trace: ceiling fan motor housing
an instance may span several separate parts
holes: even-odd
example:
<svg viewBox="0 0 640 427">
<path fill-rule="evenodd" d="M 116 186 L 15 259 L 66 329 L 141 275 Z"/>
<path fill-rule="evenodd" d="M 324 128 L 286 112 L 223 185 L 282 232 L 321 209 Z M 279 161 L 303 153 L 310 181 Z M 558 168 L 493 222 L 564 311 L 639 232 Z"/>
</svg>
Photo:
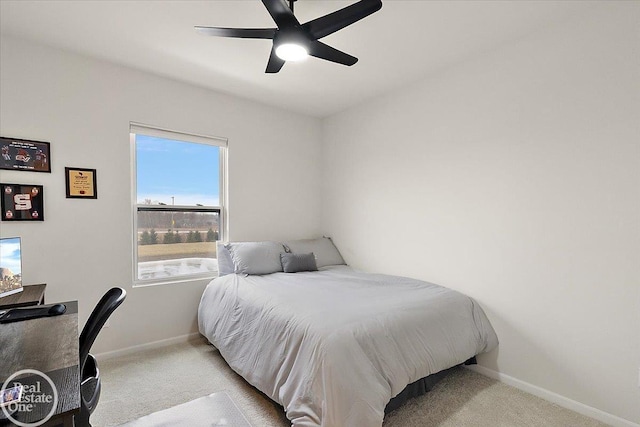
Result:
<svg viewBox="0 0 640 427">
<path fill-rule="evenodd" d="M 295 44 L 303 46 L 307 49 L 311 40 L 304 31 L 300 31 L 300 27 L 289 27 L 291 28 L 277 29 L 274 37 L 273 42 L 275 46 L 283 44 Z"/>
</svg>

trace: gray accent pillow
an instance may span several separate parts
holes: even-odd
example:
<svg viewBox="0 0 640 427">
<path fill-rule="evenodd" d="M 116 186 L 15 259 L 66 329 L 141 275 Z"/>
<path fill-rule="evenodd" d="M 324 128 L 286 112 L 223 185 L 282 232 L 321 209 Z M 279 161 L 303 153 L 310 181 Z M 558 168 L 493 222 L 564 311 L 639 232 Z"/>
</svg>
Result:
<svg viewBox="0 0 640 427">
<path fill-rule="evenodd" d="M 226 245 L 226 247 L 229 251 L 234 265 L 234 272 L 239 274 L 256 275 L 261 275 L 274 273 L 283 271 L 280 259 L 280 253 L 285 250 L 283 244 L 276 242 L 234 242 Z"/>
<path fill-rule="evenodd" d="M 286 253 L 282 253 L 280 254 L 282 266 L 285 273 L 293 273 L 307 271 L 317 271 L 318 269 L 316 263 L 315 257 L 313 253 L 302 254 Z"/>
<path fill-rule="evenodd" d="M 315 255 L 317 267 L 319 268 L 330 265 L 341 265 L 345 264 L 344 260 L 330 238 L 326 237 L 315 239 L 296 240 L 283 243 L 288 250 L 286 251 L 296 254 L 312 253 Z"/>
<path fill-rule="evenodd" d="M 234 274 L 235 270 L 234 264 L 229 251 L 225 246 L 225 243 L 218 241 L 216 243 L 218 270 L 219 276 L 224 276 L 230 274 Z"/>
</svg>

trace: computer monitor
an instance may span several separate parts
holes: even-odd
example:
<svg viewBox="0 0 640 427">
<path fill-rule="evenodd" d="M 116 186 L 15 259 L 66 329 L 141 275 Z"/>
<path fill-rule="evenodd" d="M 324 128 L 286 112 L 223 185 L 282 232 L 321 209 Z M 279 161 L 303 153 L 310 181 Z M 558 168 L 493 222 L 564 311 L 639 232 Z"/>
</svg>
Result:
<svg viewBox="0 0 640 427">
<path fill-rule="evenodd" d="M 0 238 L 0 298 L 9 295 L 23 291 L 22 280 L 22 268 L 21 245 L 21 239 L 18 237 Z"/>
</svg>

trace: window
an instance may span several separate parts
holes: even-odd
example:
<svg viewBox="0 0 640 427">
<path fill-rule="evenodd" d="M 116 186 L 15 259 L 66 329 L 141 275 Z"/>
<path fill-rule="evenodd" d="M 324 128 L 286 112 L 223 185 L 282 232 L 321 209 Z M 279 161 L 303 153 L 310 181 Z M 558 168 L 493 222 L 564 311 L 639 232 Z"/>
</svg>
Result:
<svg viewBox="0 0 640 427">
<path fill-rule="evenodd" d="M 217 272 L 216 241 L 223 239 L 225 219 L 225 188 L 226 140 L 165 130 L 132 123 L 130 127 L 135 182 L 134 187 L 134 279 L 137 284 L 213 276 Z"/>
</svg>

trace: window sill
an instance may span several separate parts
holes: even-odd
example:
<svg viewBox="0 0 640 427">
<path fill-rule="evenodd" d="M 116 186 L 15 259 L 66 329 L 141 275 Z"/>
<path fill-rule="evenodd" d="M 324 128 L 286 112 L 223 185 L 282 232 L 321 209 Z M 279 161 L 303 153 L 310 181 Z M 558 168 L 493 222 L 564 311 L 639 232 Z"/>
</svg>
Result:
<svg viewBox="0 0 640 427">
<path fill-rule="evenodd" d="M 141 281 L 134 281 L 132 287 L 135 288 L 150 287 L 155 286 L 177 284 L 183 284 L 191 282 L 195 282 L 210 281 L 218 277 L 218 272 L 211 272 L 210 274 L 194 276 L 182 277 L 174 277 L 162 279 L 156 279 Z"/>
<path fill-rule="evenodd" d="M 218 276 L 218 270 L 217 259 L 205 258 L 183 258 L 170 260 L 144 262 L 138 264 L 138 271 L 136 275 L 142 275 L 147 277 L 134 279 L 133 287 L 137 287 L 152 286 L 166 284 L 172 284 L 213 279 Z"/>
</svg>

